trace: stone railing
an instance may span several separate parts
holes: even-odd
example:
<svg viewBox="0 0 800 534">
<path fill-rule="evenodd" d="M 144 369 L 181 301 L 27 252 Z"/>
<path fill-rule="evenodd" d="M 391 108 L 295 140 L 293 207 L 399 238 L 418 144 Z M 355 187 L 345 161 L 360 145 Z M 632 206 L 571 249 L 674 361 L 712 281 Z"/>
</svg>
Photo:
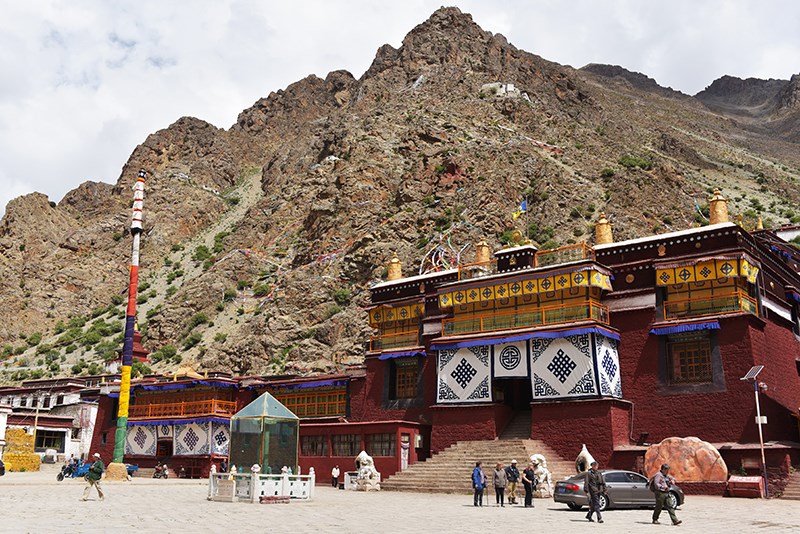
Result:
<svg viewBox="0 0 800 534">
<path fill-rule="evenodd" d="M 209 475 L 209 483 L 208 500 L 226 502 L 247 502 L 258 503 L 262 497 L 288 497 L 293 499 L 312 500 L 314 492 L 315 475 L 263 474 L 241 474 L 218 473 Z"/>
</svg>

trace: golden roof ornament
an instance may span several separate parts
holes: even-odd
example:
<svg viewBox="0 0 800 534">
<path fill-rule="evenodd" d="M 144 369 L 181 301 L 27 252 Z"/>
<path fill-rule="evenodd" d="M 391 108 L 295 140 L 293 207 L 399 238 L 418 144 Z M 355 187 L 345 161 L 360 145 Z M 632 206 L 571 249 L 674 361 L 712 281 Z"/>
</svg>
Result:
<svg viewBox="0 0 800 534">
<path fill-rule="evenodd" d="M 729 216 L 727 204 L 727 200 L 721 193 L 720 189 L 715 189 L 713 195 L 709 200 L 709 216 L 710 224 L 729 223 Z"/>
<path fill-rule="evenodd" d="M 401 279 L 402 277 L 402 264 L 400 260 L 395 253 L 389 263 L 388 268 L 388 273 L 387 280 L 391 281 Z"/>
<path fill-rule="evenodd" d="M 613 243 L 613 238 L 612 225 L 606 217 L 606 213 L 602 212 L 595 226 L 595 236 L 597 245 Z"/>
</svg>

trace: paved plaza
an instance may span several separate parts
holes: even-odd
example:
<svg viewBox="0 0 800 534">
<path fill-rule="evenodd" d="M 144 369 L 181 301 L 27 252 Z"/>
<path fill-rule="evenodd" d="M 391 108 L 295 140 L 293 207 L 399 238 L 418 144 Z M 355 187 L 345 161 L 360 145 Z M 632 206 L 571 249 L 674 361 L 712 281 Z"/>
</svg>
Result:
<svg viewBox="0 0 800 534">
<path fill-rule="evenodd" d="M 651 525 L 651 510 L 607 511 L 604 524 L 588 523 L 584 520 L 585 511 L 574 512 L 549 500 L 536 500 L 534 509 L 525 509 L 519 506 L 500 508 L 494 506 L 472 507 L 472 495 L 438 495 L 388 492 L 368 493 L 338 491 L 326 486 L 318 486 L 314 501 L 267 505 L 210 502 L 206 500 L 207 486 L 206 481 L 134 479 L 130 482 L 103 483 L 106 499 L 100 503 L 94 490 L 88 502 L 80 502 L 84 481 L 70 479 L 58 483 L 53 465 L 38 473 L 8 473 L 0 479 L 0 533 L 89 533 L 131 531 L 138 532 L 188 532 L 229 533 L 247 532 L 330 533 L 539 532 L 543 531 L 628 533 L 685 532 L 734 534 L 752 532 L 800 532 L 800 501 L 737 499 L 691 496 L 677 514 L 684 523 L 677 527 L 670 526 L 667 514 L 662 515 L 662 525 Z"/>
</svg>

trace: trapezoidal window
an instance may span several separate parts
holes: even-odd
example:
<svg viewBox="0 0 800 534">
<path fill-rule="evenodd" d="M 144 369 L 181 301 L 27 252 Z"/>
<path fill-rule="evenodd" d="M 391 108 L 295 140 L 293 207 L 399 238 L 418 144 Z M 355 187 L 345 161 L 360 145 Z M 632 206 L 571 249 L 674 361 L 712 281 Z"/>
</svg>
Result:
<svg viewBox="0 0 800 534">
<path fill-rule="evenodd" d="M 712 354 L 711 342 L 706 332 L 693 332 L 685 334 L 670 336 L 667 346 L 667 364 L 668 380 L 670 385 L 713 383 Z"/>
</svg>

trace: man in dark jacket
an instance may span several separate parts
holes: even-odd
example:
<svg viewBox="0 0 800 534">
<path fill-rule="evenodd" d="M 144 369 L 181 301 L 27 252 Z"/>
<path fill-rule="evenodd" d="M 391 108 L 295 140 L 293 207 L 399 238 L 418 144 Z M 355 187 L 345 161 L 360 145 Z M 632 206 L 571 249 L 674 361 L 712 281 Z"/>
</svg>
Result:
<svg viewBox="0 0 800 534">
<path fill-rule="evenodd" d="M 473 471 L 472 476 L 472 484 L 474 491 L 474 506 L 482 506 L 482 498 L 484 489 L 486 485 L 486 477 L 482 469 L 482 462 L 476 462 L 476 466 Z"/>
<path fill-rule="evenodd" d="M 517 504 L 517 486 L 520 479 L 520 474 L 516 460 L 512 460 L 510 465 L 505 468 L 508 482 L 507 491 L 508 489 L 508 501 L 510 505 Z"/>
<path fill-rule="evenodd" d="M 584 492 L 588 493 L 590 508 L 586 518 L 593 523 L 592 514 L 596 513 L 598 523 L 603 523 L 599 503 L 600 495 L 606 493 L 606 485 L 602 474 L 598 469 L 599 464 L 596 460 L 590 463 L 590 469 L 586 473 L 584 485 Z"/>
<path fill-rule="evenodd" d="M 84 490 L 82 500 L 87 501 L 91 487 L 94 486 L 98 493 L 100 502 L 104 500 L 104 495 L 101 488 L 100 483 L 105 467 L 102 461 L 99 453 L 94 453 L 93 457 L 95 460 L 86 476 L 87 485 Z"/>
</svg>

